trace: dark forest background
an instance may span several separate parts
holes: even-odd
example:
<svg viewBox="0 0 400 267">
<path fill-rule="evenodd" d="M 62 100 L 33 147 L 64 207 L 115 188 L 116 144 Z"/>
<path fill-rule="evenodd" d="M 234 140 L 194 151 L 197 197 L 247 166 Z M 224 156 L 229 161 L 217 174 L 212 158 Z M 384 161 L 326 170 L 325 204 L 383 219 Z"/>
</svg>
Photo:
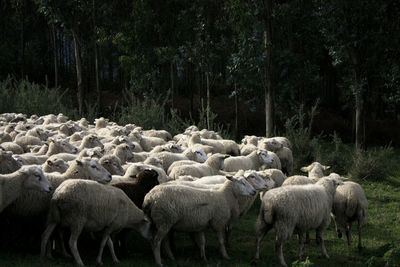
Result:
<svg viewBox="0 0 400 267">
<path fill-rule="evenodd" d="M 235 139 L 245 134 L 270 135 L 284 134 L 289 126 L 310 127 L 314 135 L 330 136 L 334 133 L 346 142 L 355 142 L 358 146 L 391 144 L 400 145 L 400 2 L 396 0 L 326 0 L 294 1 L 252 0 L 192 0 L 140 0 L 127 1 L 95 0 L 0 0 L 0 112 L 23 112 L 30 113 L 63 112 L 73 117 L 85 116 L 91 119 L 97 116 L 106 116 L 121 122 L 131 121 L 150 127 L 163 127 L 167 121 L 170 127 L 187 123 L 202 123 L 204 127 L 226 131 Z"/>
</svg>

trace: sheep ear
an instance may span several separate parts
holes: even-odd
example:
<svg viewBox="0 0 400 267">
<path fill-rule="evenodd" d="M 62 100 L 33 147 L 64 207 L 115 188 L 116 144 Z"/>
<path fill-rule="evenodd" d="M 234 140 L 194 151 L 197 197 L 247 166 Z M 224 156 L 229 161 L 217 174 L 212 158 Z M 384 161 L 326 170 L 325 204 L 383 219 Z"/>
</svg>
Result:
<svg viewBox="0 0 400 267">
<path fill-rule="evenodd" d="M 47 163 L 49 166 L 53 166 L 54 165 L 52 161 L 48 160 Z"/>
<path fill-rule="evenodd" d="M 303 172 L 308 172 L 308 167 L 302 167 L 300 170 Z"/>
<path fill-rule="evenodd" d="M 75 159 L 76 163 L 80 166 L 83 166 L 83 162 L 82 161 L 77 159 L 76 161 Z"/>
<path fill-rule="evenodd" d="M 323 169 L 326 170 L 330 169 L 332 167 L 330 166 L 323 166 Z"/>
<path fill-rule="evenodd" d="M 228 179 L 228 180 L 233 181 L 234 177 L 233 179 L 233 176 L 229 175 L 224 176 Z"/>
<path fill-rule="evenodd" d="M 106 160 L 102 163 L 108 164 L 109 162 L 109 160 Z"/>
</svg>

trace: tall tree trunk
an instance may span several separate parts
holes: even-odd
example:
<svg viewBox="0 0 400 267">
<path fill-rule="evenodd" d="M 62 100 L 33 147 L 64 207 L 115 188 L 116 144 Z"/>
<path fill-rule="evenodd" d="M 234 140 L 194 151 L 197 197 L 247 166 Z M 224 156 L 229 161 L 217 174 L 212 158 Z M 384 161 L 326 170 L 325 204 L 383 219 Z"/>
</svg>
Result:
<svg viewBox="0 0 400 267">
<path fill-rule="evenodd" d="M 174 65 L 172 60 L 171 59 L 170 66 L 170 73 L 171 89 L 171 107 L 174 108 L 174 74 L 173 69 Z"/>
<path fill-rule="evenodd" d="M 235 139 L 237 140 L 239 135 L 238 132 L 238 94 L 236 82 L 234 84 L 235 95 L 234 93 L 235 107 Z"/>
<path fill-rule="evenodd" d="M 265 111 L 266 133 L 266 137 L 270 137 L 273 133 L 273 93 L 271 72 L 272 62 L 272 0 L 265 0 L 265 24 L 264 39 L 264 43 L 266 54 L 265 65 L 265 82 L 266 80 L 265 89 Z"/>
<path fill-rule="evenodd" d="M 207 127 L 210 131 L 211 130 L 210 113 L 211 109 L 210 104 L 210 88 L 209 73 L 210 72 L 206 71 L 206 82 L 207 96 L 206 113 Z"/>
<path fill-rule="evenodd" d="M 55 24 L 53 23 L 51 23 L 52 38 L 53 50 L 54 68 L 54 87 L 57 88 L 58 86 L 58 51 L 56 39 L 56 33 Z"/>
<path fill-rule="evenodd" d="M 94 37 L 94 48 L 95 74 L 96 97 L 96 99 L 97 107 L 100 108 L 101 98 L 101 91 L 99 79 L 99 51 L 97 41 L 96 22 L 96 11 L 95 6 L 96 8 L 95 0 L 92 0 L 92 6 L 93 12 L 92 21 L 92 25 L 94 33 L 93 35 Z"/>
<path fill-rule="evenodd" d="M 83 115 L 83 91 L 82 72 L 81 51 L 79 40 L 78 36 L 75 30 L 72 30 L 74 44 L 75 60 L 77 80 L 77 89 L 78 109 L 79 115 Z"/>
<path fill-rule="evenodd" d="M 355 98 L 355 146 L 357 150 L 358 150 L 362 149 L 364 145 L 363 130 L 363 112 L 364 102 L 362 94 L 363 94 L 363 83 L 359 73 L 355 69 L 354 74 L 354 79 L 355 84 L 353 89 L 353 93 Z"/>
<path fill-rule="evenodd" d="M 25 9 L 25 4 L 24 0 L 21 4 L 20 11 L 21 20 L 20 38 L 20 46 L 21 54 L 20 63 L 20 67 L 21 79 L 24 79 L 25 77 Z"/>
</svg>

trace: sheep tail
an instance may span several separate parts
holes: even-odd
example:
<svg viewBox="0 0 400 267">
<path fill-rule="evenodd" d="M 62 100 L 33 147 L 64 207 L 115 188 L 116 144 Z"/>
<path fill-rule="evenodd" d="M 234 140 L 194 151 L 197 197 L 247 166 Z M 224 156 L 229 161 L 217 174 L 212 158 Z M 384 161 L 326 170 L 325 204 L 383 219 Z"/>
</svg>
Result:
<svg viewBox="0 0 400 267">
<path fill-rule="evenodd" d="M 264 221 L 268 224 L 273 224 L 274 218 L 274 214 L 272 206 L 271 206 L 266 205 L 260 209 L 260 215 L 262 215 L 264 219 Z"/>
<path fill-rule="evenodd" d="M 352 197 L 350 197 L 347 202 L 346 205 L 346 211 L 345 209 L 346 216 L 350 218 L 354 216 L 356 213 L 358 205 L 358 201 Z"/>
</svg>

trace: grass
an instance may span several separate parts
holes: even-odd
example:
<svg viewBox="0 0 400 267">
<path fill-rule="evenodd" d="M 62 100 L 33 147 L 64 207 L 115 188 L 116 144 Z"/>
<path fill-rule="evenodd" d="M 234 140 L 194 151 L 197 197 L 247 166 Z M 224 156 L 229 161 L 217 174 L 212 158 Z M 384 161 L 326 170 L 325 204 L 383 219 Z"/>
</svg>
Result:
<svg viewBox="0 0 400 267">
<path fill-rule="evenodd" d="M 369 221 L 363 232 L 363 244 L 364 248 L 360 253 L 356 247 L 356 235 L 353 230 L 353 245 L 348 249 L 344 239 L 336 238 L 332 225 L 325 234 L 326 244 L 330 259 L 320 258 L 320 252 L 313 239 L 306 251 L 310 261 L 316 266 L 332 267 L 341 266 L 361 267 L 366 266 L 366 262 L 373 256 L 380 258 L 390 248 L 391 244 L 399 244 L 400 234 L 400 173 L 385 182 L 363 182 L 362 184 L 366 192 L 369 203 Z M 188 236 L 184 234 L 176 234 L 177 250 L 174 255 L 178 258 L 176 262 L 164 259 L 164 263 L 170 266 L 249 266 L 254 252 L 254 223 L 258 213 L 259 201 L 249 212 L 234 228 L 231 246 L 228 250 L 232 260 L 222 260 L 218 252 L 217 240 L 213 233 L 207 233 L 207 256 L 209 261 L 205 263 L 200 260 L 198 253 Z M 0 267 L 28 266 L 33 267 L 38 266 L 75 266 L 71 259 L 62 259 L 58 257 L 54 260 L 41 261 L 36 253 L 25 253 L 9 251 L 2 251 L 0 255 Z M 134 234 L 130 242 L 130 253 L 126 258 L 120 257 L 121 263 L 117 265 L 121 267 L 130 266 L 154 266 L 150 245 Z M 261 260 L 257 266 L 278 266 L 273 249 L 273 233 L 271 232 L 264 239 L 262 246 Z M 78 244 L 81 255 L 85 263 L 89 266 L 94 266 L 97 247 L 93 250 L 94 245 Z M 288 264 L 296 261 L 298 247 L 296 238 L 294 236 L 284 249 L 285 258 Z M 104 262 L 107 267 L 113 265 L 107 248 L 104 254 Z"/>
</svg>

